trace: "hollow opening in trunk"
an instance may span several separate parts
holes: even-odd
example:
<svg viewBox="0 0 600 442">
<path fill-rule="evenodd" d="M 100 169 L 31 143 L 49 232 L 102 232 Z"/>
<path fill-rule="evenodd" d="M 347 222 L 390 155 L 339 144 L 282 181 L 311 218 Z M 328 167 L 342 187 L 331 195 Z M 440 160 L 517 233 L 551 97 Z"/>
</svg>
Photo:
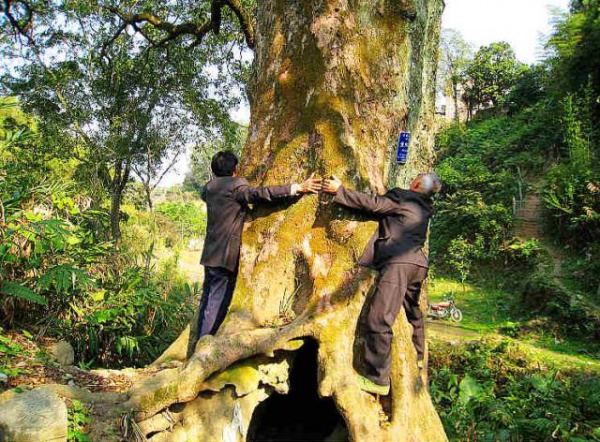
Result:
<svg viewBox="0 0 600 442">
<path fill-rule="evenodd" d="M 331 398 L 319 398 L 317 392 L 317 342 L 312 339 L 307 339 L 304 344 L 296 354 L 290 376 L 290 389 L 289 394 L 285 395 L 274 393 L 257 407 L 254 412 L 249 426 L 247 440 L 252 441 L 270 442 L 299 441 L 348 441 L 348 432 L 345 422 L 337 410 Z"/>
</svg>

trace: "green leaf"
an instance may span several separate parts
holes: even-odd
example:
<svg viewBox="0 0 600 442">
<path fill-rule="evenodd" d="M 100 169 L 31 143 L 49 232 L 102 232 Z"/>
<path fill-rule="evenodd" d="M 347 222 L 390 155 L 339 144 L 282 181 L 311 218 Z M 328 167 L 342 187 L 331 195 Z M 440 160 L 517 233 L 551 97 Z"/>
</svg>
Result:
<svg viewBox="0 0 600 442">
<path fill-rule="evenodd" d="M 93 300 L 96 301 L 103 301 L 106 293 L 106 290 L 102 289 L 92 293 L 91 295 Z"/>
<path fill-rule="evenodd" d="M 472 399 L 481 396 L 483 390 L 479 384 L 476 379 L 473 378 L 467 374 L 461 381 L 459 387 L 459 401 L 466 403 Z"/>
<path fill-rule="evenodd" d="M 1 283 L 0 289 L 0 293 L 1 293 L 17 298 L 27 301 L 43 305 L 48 305 L 47 301 L 41 296 L 37 294 L 27 287 L 13 282 L 5 281 Z"/>
<path fill-rule="evenodd" d="M 105 309 L 107 310 L 97 311 L 93 313 L 92 317 L 95 323 L 102 324 L 106 323 L 113 320 L 118 317 L 119 313 L 119 309 Z"/>
<path fill-rule="evenodd" d="M 37 286 L 42 290 L 49 290 L 53 285 L 57 293 L 63 293 L 76 288 L 78 281 L 78 286 L 81 288 L 93 286 L 93 281 L 85 271 L 76 268 L 68 264 L 64 264 L 49 269 L 37 280 Z"/>
</svg>

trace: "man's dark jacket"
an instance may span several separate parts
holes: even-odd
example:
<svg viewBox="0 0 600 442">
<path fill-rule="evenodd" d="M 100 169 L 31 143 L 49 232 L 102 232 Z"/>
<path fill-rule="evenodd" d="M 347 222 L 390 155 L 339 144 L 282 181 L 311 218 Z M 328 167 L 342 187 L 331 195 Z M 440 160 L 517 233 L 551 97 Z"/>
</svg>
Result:
<svg viewBox="0 0 600 442">
<path fill-rule="evenodd" d="M 291 195 L 291 185 L 253 188 L 244 177 L 215 177 L 204 186 L 201 195 L 207 206 L 207 228 L 203 251 L 200 264 L 211 267 L 223 267 L 233 272 L 237 271 L 244 219 L 249 209 L 249 204 L 261 202 L 271 202 L 278 198 L 286 197 Z"/>
<path fill-rule="evenodd" d="M 429 196 L 415 191 L 396 188 L 391 190 L 382 196 L 373 196 L 345 188 L 341 186 L 335 196 L 334 201 L 347 207 L 367 212 L 377 217 L 379 224 L 378 229 L 371 238 L 360 260 L 360 264 L 368 267 L 379 268 L 390 263 L 409 263 L 428 268 L 428 261 L 422 249 L 426 240 L 429 219 L 434 214 L 433 203 Z"/>
</svg>

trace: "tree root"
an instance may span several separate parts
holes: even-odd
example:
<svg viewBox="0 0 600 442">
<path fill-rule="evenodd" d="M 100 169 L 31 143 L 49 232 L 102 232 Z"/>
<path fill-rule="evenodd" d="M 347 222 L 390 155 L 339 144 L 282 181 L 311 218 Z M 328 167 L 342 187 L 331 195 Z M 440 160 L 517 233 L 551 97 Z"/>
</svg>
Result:
<svg viewBox="0 0 600 442">
<path fill-rule="evenodd" d="M 217 337 L 207 336 L 203 337 L 197 344 L 194 355 L 190 358 L 184 367 L 164 370 L 149 378 L 143 380 L 132 387 L 129 400 L 124 405 L 126 409 L 133 411 L 138 422 L 146 421 L 159 412 L 174 404 L 190 402 L 204 389 L 205 385 L 204 381 L 215 372 L 225 369 L 236 362 L 261 354 L 273 356 L 275 351 L 284 350 L 289 346 L 288 341 L 303 336 L 307 333 L 305 329 L 306 322 L 300 319 L 281 329 L 277 328 L 259 329 L 237 332 L 225 329 Z M 233 317 L 229 324 L 236 323 Z"/>
</svg>

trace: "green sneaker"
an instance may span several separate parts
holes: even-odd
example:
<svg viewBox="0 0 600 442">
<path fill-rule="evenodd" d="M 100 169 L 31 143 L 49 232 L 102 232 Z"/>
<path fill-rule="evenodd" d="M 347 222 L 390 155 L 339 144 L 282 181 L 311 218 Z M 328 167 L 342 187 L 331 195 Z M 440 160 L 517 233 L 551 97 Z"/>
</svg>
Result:
<svg viewBox="0 0 600 442">
<path fill-rule="evenodd" d="M 379 395 L 386 396 L 389 394 L 390 386 L 388 385 L 379 385 L 373 382 L 367 378 L 360 375 L 357 375 L 358 384 L 360 389 L 367 392 Z"/>
</svg>

